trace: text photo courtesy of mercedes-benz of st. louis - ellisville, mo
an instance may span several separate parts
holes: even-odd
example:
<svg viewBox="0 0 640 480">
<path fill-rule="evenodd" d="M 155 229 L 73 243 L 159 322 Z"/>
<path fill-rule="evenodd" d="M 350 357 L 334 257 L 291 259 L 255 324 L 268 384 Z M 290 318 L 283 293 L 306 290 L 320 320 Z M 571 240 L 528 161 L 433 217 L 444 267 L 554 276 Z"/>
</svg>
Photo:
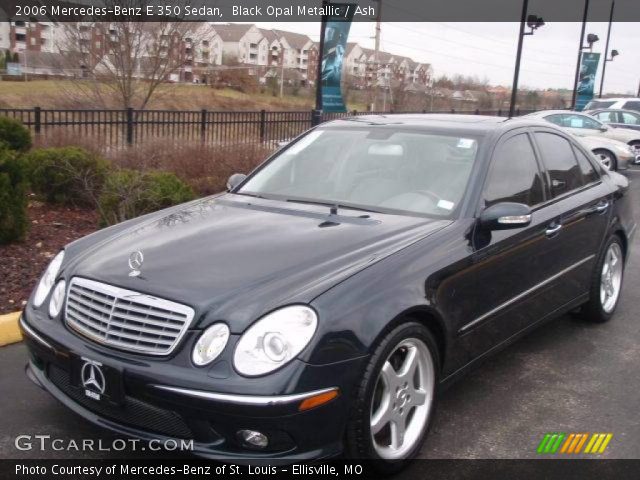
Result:
<svg viewBox="0 0 640 480">
<path fill-rule="evenodd" d="M 215 476 L 459 478 L 518 478 L 524 471 L 543 478 L 565 478 L 569 469 L 580 478 L 632 478 L 640 464 L 640 348 L 634 291 L 640 283 L 636 233 L 640 212 L 640 6 L 633 0 L 500 0 L 443 2 L 398 0 L 247 3 L 53 0 L 0 6 L 0 478 L 130 478 L 142 475 Z"/>
</svg>

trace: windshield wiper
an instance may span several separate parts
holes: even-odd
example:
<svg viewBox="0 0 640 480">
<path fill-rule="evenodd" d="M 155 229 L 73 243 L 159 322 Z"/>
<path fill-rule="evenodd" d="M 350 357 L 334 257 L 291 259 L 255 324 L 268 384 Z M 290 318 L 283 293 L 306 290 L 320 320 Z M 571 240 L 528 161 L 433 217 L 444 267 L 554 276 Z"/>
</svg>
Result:
<svg viewBox="0 0 640 480">
<path fill-rule="evenodd" d="M 315 200 L 305 199 L 287 198 L 286 201 L 288 202 L 306 204 L 319 205 L 331 207 L 331 213 L 337 214 L 337 209 L 340 208 L 352 210 L 356 210 L 373 213 L 382 213 L 376 210 L 367 208 L 334 202 L 330 202 Z M 334 207 L 336 211 L 334 213 Z"/>
</svg>

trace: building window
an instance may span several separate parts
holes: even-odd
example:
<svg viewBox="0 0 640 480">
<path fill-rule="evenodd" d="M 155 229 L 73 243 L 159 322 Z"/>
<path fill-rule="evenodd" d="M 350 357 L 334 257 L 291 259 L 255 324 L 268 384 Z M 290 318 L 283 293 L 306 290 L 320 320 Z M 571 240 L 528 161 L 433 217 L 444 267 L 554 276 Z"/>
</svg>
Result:
<svg viewBox="0 0 640 480">
<path fill-rule="evenodd" d="M 33 46 L 37 45 L 37 38 L 35 37 L 31 37 L 30 40 L 31 45 Z"/>
<path fill-rule="evenodd" d="M 21 33 L 17 33 L 15 36 L 16 42 L 25 42 L 26 40 L 26 34 Z"/>
</svg>

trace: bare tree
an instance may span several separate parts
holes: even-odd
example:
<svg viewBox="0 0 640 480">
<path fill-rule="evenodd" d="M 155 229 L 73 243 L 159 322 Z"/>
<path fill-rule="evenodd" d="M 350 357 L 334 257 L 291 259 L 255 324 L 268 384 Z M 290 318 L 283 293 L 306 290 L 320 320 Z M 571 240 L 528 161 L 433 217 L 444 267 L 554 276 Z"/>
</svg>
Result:
<svg viewBox="0 0 640 480">
<path fill-rule="evenodd" d="M 67 68 L 73 64 L 75 74 L 68 93 L 75 98 L 94 105 L 104 107 L 115 105 L 122 108 L 144 109 L 157 92 L 160 85 L 173 79 L 194 62 L 194 58 L 199 55 L 204 59 L 202 42 L 213 35 L 213 28 L 204 22 L 187 22 L 175 17 L 163 22 L 142 22 L 137 18 L 115 22 L 93 22 L 89 21 L 65 23 L 58 46 Z M 117 4 L 121 7 L 134 6 L 145 8 L 147 0 L 104 0 L 107 8 Z"/>
</svg>

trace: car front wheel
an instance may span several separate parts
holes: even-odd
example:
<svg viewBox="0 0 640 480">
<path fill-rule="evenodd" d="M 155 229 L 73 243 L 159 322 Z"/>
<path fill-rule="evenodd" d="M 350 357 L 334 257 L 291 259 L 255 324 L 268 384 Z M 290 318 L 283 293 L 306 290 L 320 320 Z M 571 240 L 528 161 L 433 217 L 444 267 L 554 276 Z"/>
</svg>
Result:
<svg viewBox="0 0 640 480">
<path fill-rule="evenodd" d="M 419 450 L 424 440 L 433 411 L 439 367 L 438 351 L 432 335 L 423 325 L 411 322 L 400 325 L 390 332 L 380 341 L 366 368 L 365 373 L 358 389 L 354 407 L 351 413 L 347 437 L 347 447 L 351 457 L 373 459 L 374 464 L 381 473 L 392 473 L 401 469 Z"/>
<path fill-rule="evenodd" d="M 607 150 L 597 149 L 593 151 L 594 155 L 598 158 L 604 167 L 608 170 L 613 171 L 617 171 L 617 162 L 616 158 L 614 154 Z"/>
</svg>

